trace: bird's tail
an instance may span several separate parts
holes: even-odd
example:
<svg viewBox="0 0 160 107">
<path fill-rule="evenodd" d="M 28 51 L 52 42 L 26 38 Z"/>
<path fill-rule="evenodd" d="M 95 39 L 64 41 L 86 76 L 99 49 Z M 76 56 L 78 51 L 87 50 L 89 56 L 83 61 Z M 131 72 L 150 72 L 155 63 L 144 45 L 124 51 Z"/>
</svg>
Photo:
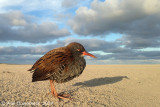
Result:
<svg viewBox="0 0 160 107">
<path fill-rule="evenodd" d="M 33 70 L 35 71 L 31 70 L 31 72 L 33 72 L 32 78 L 32 82 L 41 81 L 48 80 L 50 78 L 48 77 L 47 77 L 45 72 L 37 70 Z"/>
</svg>

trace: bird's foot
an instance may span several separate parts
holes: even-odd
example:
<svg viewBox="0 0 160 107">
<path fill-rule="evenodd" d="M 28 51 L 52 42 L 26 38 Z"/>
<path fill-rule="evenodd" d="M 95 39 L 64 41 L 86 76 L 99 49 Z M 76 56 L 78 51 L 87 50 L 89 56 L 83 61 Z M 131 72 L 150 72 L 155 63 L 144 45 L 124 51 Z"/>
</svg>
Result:
<svg viewBox="0 0 160 107">
<path fill-rule="evenodd" d="M 54 96 L 60 99 L 67 99 L 72 100 L 72 98 L 68 98 L 71 96 L 68 94 L 59 94 L 56 96 Z"/>
<path fill-rule="evenodd" d="M 71 95 L 62 93 L 56 94 L 52 92 L 50 92 L 46 94 L 50 94 L 50 93 L 56 98 L 63 99 L 67 99 L 72 100 L 72 98 L 69 98 L 70 96 Z"/>
<path fill-rule="evenodd" d="M 65 94 L 61 93 L 54 96 L 60 99 L 65 99 L 72 100 L 72 98 L 68 98 L 71 96 L 69 94 Z"/>
</svg>

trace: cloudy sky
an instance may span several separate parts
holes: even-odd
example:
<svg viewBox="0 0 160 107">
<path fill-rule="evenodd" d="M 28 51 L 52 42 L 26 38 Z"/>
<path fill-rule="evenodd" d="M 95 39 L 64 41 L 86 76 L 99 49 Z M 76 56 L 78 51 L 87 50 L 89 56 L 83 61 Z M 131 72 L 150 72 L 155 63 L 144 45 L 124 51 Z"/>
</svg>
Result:
<svg viewBox="0 0 160 107">
<path fill-rule="evenodd" d="M 88 64 L 160 64 L 160 0 L 84 0 L 86 1 L 80 0 L 15 0 L 17 1 L 9 0 L 0 0 L 0 63 L 25 64 L 32 64 L 39 58 L 47 52 L 52 49 L 59 47 L 64 46 L 73 41 L 78 42 L 83 44 L 88 51 L 97 56 L 97 59 L 93 59 L 85 56 Z"/>
</svg>

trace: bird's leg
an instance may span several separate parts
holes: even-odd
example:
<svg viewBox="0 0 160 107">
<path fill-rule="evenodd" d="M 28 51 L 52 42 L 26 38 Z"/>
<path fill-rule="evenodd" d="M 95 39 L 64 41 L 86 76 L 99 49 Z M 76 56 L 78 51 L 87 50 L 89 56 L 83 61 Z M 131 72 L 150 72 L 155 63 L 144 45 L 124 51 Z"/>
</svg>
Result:
<svg viewBox="0 0 160 107">
<path fill-rule="evenodd" d="M 61 99 L 72 99 L 67 97 L 71 96 L 67 94 L 62 94 L 62 95 L 57 93 L 55 88 L 54 85 L 53 80 L 50 80 L 51 90 L 51 92 L 53 96 L 58 98 Z"/>
<path fill-rule="evenodd" d="M 52 86 L 53 80 L 50 80 L 51 92 L 54 97 L 55 95 L 54 96 L 53 84 Z"/>
</svg>

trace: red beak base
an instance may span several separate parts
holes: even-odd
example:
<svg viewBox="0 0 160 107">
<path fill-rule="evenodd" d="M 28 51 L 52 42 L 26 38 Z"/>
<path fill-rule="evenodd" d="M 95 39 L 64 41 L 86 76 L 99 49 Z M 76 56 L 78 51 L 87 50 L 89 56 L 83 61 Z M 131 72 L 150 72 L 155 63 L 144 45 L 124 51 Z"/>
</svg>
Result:
<svg viewBox="0 0 160 107">
<path fill-rule="evenodd" d="M 81 53 L 83 54 L 81 55 L 87 55 L 91 57 L 95 58 L 97 57 L 85 51 Z"/>
</svg>

